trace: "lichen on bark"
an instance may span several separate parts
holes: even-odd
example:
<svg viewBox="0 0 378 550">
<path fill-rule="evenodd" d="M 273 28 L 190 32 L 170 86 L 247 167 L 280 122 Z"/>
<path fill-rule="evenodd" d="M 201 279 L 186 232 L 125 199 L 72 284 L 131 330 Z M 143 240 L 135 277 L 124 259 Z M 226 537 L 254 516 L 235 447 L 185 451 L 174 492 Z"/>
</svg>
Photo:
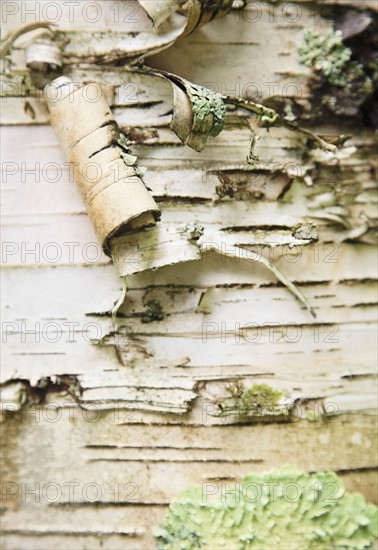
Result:
<svg viewBox="0 0 378 550">
<path fill-rule="evenodd" d="M 346 493 L 341 479 L 334 472 L 308 474 L 289 467 L 263 474 L 253 474 L 246 476 L 227 490 L 225 484 L 205 484 L 187 489 L 171 504 L 163 525 L 153 531 L 160 550 L 176 550 L 180 548 L 186 550 L 224 548 L 228 550 L 296 550 L 300 549 L 313 550 L 346 549 L 361 550 L 371 548 L 374 540 L 378 536 L 377 523 L 377 506 L 367 503 L 360 493 Z"/>
</svg>

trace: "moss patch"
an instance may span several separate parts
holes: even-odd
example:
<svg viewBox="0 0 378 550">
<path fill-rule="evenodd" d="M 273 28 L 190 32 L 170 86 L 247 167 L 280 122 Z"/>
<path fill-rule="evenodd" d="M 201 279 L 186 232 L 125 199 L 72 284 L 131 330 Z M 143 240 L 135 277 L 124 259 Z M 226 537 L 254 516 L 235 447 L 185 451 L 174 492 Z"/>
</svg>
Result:
<svg viewBox="0 0 378 550">
<path fill-rule="evenodd" d="M 278 414 L 280 408 L 278 404 L 282 396 L 282 392 L 273 388 L 266 384 L 254 384 L 250 389 L 245 389 L 243 384 L 234 384 L 227 387 L 232 396 L 222 399 L 218 403 L 222 415 L 227 416 L 236 414 L 243 418 L 254 417 L 269 414 Z"/>
</svg>

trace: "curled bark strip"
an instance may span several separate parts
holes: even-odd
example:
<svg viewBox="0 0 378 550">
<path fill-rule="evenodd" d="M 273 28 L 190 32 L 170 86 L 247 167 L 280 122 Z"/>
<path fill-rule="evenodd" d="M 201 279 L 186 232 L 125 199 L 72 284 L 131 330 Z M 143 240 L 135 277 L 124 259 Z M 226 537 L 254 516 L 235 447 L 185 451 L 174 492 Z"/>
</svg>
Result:
<svg viewBox="0 0 378 550">
<path fill-rule="evenodd" d="M 140 4 L 146 12 L 153 24 L 154 28 L 158 30 L 161 25 L 165 23 L 170 17 L 174 13 L 178 10 L 180 4 L 178 0 L 138 0 Z"/>
<path fill-rule="evenodd" d="M 170 126 L 181 141 L 193 149 L 198 152 L 202 151 L 206 143 L 209 136 L 217 137 L 223 129 L 224 125 L 226 110 L 226 106 L 222 96 L 202 86 L 195 84 L 176 75 L 166 72 L 145 68 L 139 71 L 134 71 L 155 78 L 161 78 L 169 81 L 172 86 L 173 94 L 173 114 Z"/>
<path fill-rule="evenodd" d="M 92 83 L 80 88 L 64 77 L 60 77 L 45 88 L 45 94 L 50 113 L 51 123 L 57 135 L 61 145 L 73 167 L 74 177 L 86 205 L 88 213 L 100 242 L 106 254 L 110 255 L 109 242 L 113 236 L 153 226 L 160 216 L 160 211 L 138 174 L 135 163 L 126 163 L 122 155 L 131 156 L 122 143 L 120 131 L 99 85 Z"/>
<path fill-rule="evenodd" d="M 192 33 L 195 30 L 213 19 L 221 17 L 227 14 L 227 13 L 231 8 L 234 0 L 189 0 L 184 4 L 183 8 L 187 14 L 187 24 L 183 35 L 185 36 Z"/>
<path fill-rule="evenodd" d="M 126 277 L 120 277 L 120 278 L 122 285 L 122 290 L 120 295 L 116 303 L 115 303 L 111 312 L 112 321 L 113 327 L 115 324 L 118 312 L 119 309 L 124 302 L 126 297 L 127 291 L 127 282 Z"/>
<path fill-rule="evenodd" d="M 197 85 L 171 74 L 165 73 L 164 76 L 171 81 L 173 87 L 174 97 L 174 107 L 172 120 L 170 126 L 179 138 L 190 147 L 199 152 L 203 150 L 209 135 L 216 137 L 223 130 L 226 108 L 220 95 L 209 90 L 201 86 Z"/>
</svg>

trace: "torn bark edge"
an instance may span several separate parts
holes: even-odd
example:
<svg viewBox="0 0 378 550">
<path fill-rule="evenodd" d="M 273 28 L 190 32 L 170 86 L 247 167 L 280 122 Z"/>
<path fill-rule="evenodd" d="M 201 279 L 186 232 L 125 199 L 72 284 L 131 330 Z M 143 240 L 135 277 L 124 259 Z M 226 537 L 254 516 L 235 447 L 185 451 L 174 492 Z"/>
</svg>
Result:
<svg viewBox="0 0 378 550">
<path fill-rule="evenodd" d="M 189 260 L 199 260 L 204 252 L 208 250 L 213 250 L 231 257 L 240 257 L 239 250 L 243 249 L 243 257 L 263 265 L 274 274 L 277 279 L 300 301 L 315 319 L 317 317 L 315 311 L 301 291 L 290 281 L 286 275 L 277 268 L 274 264 L 264 257 L 244 247 L 248 245 L 236 244 L 230 245 L 225 251 L 223 246 L 219 246 L 222 241 L 222 236 L 204 234 L 202 226 L 195 227 L 187 224 L 182 232 L 193 249 L 199 253 L 186 258 L 182 251 L 173 258 L 169 258 L 163 254 L 167 247 L 171 248 L 170 242 L 165 238 L 158 238 L 149 248 L 148 243 L 149 238 L 154 239 L 154 234 L 149 232 L 140 234 L 137 246 L 139 252 L 152 250 L 154 254 L 154 258 L 158 258 L 162 257 L 166 259 L 166 263 L 159 265 L 154 265 L 150 259 L 142 263 L 142 268 L 138 262 L 138 266 L 127 274 L 137 273 L 175 263 L 184 263 Z M 114 324 L 119 309 L 123 303 L 127 293 L 126 270 L 124 264 L 128 257 L 127 253 L 123 262 L 122 255 L 118 252 L 118 258 L 113 251 L 113 260 L 117 267 L 120 274 L 123 287 L 121 295 L 112 309 L 112 320 Z M 128 250 L 127 246 L 133 246 L 128 242 L 123 245 Z M 123 247 L 120 242 L 118 247 Z M 180 242 L 177 237 L 175 241 Z M 144 244 L 143 239 L 147 239 Z"/>
<path fill-rule="evenodd" d="M 45 403 L 48 394 L 56 394 L 67 395 L 71 397 L 73 403 L 77 403 L 82 393 L 82 389 L 77 376 L 65 374 L 64 375 L 43 377 L 32 383 L 30 379 L 14 378 L 10 379 L 0 384 L 1 395 L 0 406 L 0 412 L 2 416 L 0 423 L 5 420 L 7 414 L 16 413 L 20 411 L 24 406 L 29 406 L 41 405 Z"/>
</svg>

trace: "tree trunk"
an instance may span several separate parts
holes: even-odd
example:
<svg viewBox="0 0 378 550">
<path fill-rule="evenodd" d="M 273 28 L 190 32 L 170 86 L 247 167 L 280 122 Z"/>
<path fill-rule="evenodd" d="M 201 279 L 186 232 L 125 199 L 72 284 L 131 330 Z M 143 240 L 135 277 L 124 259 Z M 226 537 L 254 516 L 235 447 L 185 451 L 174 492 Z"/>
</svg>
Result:
<svg viewBox="0 0 378 550">
<path fill-rule="evenodd" d="M 209 481 L 230 483 L 251 472 L 263 472 L 289 463 L 305 471 L 337 471 L 349 490 L 360 490 L 368 500 L 376 501 L 376 251 L 374 235 L 377 214 L 374 175 L 376 164 L 373 130 L 360 119 L 328 114 L 314 88 L 313 72 L 298 61 L 298 48 L 308 27 L 325 33 L 348 12 L 374 15 L 375 1 L 327 0 L 319 2 L 255 2 L 210 23 L 145 61 L 148 66 L 175 74 L 221 93 L 251 99 L 274 106 L 292 105 L 300 123 L 320 135 L 352 135 L 335 154 L 311 147 L 305 135 L 284 127 L 263 128 L 252 114 L 240 108 L 227 113 L 224 131 L 198 153 L 183 145 L 171 129 L 172 91 L 169 83 L 115 64 L 96 62 L 96 55 L 114 52 L 117 41 L 133 40 L 132 34 L 120 35 L 119 27 L 104 17 L 95 25 L 100 38 L 78 17 L 71 25 L 67 13 L 59 23 L 59 33 L 69 39 L 63 73 L 75 81 L 101 80 L 117 122 L 129 136 L 133 153 L 147 169 L 144 180 L 162 211 L 161 226 L 180 236 L 191 223 L 205 232 L 196 257 L 184 257 L 185 243 L 168 239 L 163 246 L 183 260 L 128 276 L 127 296 L 114 325 L 110 313 L 122 289 L 115 267 L 101 250 L 50 123 L 46 104 L 34 89 L 25 62 L 25 41 L 17 41 L 12 52 L 12 63 L 4 73 L 3 148 L 3 359 L 3 548 L 153 549 L 152 527 L 161 523 L 169 504 L 184 488 Z M 245 416 L 238 408 L 238 395 L 255 384 L 265 384 L 281 393 L 279 404 Z M 300 289 L 316 313 L 316 319 L 269 270 L 246 251 L 268 259 Z M 95 52 L 93 64 L 74 57 L 81 44 Z M 230 415 L 222 414 L 222 406 L 232 398 L 235 406 Z M 21 11 L 8 25 L 13 29 L 22 23 Z M 257 137 L 251 158 L 251 136 Z M 137 248 L 129 262 L 138 262 Z"/>
</svg>

